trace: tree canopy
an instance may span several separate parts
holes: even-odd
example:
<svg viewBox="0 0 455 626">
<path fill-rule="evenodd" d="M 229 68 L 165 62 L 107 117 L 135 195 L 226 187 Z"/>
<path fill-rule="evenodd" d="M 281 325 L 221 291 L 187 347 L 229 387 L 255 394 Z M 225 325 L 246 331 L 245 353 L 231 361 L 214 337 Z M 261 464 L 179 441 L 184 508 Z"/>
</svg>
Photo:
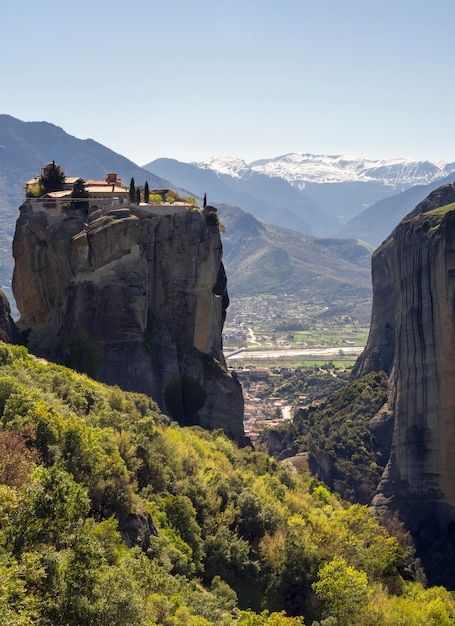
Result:
<svg viewBox="0 0 455 626">
<path fill-rule="evenodd" d="M 53 162 L 44 167 L 39 182 L 42 189 L 42 193 L 45 194 L 51 192 L 60 191 L 64 189 L 64 185 L 66 177 L 61 167 L 54 162 L 56 161 L 51 161 Z"/>
<path fill-rule="evenodd" d="M 100 625 L 281 626 L 344 624 L 385 626 L 454 624 L 455 606 L 452 596 L 443 588 L 425 588 L 409 543 L 388 533 L 368 507 L 345 502 L 312 477 L 252 449 L 240 449 L 220 431 L 208 432 L 197 426 L 180 427 L 161 414 L 152 398 L 101 384 L 71 370 L 29 356 L 24 347 L 0 345 L 0 609 L 4 626 L 40 624 L 58 626 Z"/>
</svg>

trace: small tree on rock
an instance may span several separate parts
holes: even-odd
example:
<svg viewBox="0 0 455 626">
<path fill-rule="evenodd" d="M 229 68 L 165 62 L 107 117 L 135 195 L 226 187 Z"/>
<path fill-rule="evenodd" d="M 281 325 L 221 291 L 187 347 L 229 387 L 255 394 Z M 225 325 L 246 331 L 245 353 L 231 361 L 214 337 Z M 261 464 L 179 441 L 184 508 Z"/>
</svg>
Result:
<svg viewBox="0 0 455 626">
<path fill-rule="evenodd" d="M 136 199 L 136 194 L 134 177 L 132 177 L 130 182 L 129 193 L 129 199 L 131 203 L 134 203 Z"/>
<path fill-rule="evenodd" d="M 55 164 L 55 161 L 53 161 L 43 168 L 43 172 L 40 178 L 39 182 L 42 188 L 44 194 L 51 192 L 63 190 L 66 177 L 61 167 Z"/>
<path fill-rule="evenodd" d="M 84 181 L 80 178 L 76 180 L 73 186 L 73 190 L 71 194 L 72 199 L 77 201 L 72 203 L 72 207 L 81 209 L 88 208 L 88 193 L 84 185 Z"/>
</svg>

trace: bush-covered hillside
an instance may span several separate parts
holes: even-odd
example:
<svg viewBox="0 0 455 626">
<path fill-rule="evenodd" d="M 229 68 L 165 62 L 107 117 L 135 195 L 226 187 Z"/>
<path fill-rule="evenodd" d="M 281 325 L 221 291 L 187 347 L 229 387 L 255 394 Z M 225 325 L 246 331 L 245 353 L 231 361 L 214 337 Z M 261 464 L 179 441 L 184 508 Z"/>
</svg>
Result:
<svg viewBox="0 0 455 626">
<path fill-rule="evenodd" d="M 375 438 L 370 429 L 369 422 L 384 404 L 387 398 L 387 375 L 383 372 L 373 372 L 344 386 L 333 393 L 325 400 L 297 410 L 292 422 L 287 422 L 276 429 L 274 440 L 274 456 L 280 456 L 286 450 L 293 453 L 307 453 L 309 466 L 313 475 L 320 477 L 333 490 L 340 494 L 345 500 L 367 504 L 371 501 L 384 468 Z"/>
<path fill-rule="evenodd" d="M 335 367 L 332 362 L 327 364 L 304 367 L 299 367 L 294 370 L 287 371 L 271 378 L 264 395 L 271 396 L 285 397 L 292 404 L 296 406 L 301 396 L 305 396 L 305 404 L 311 404 L 312 402 L 322 400 L 344 386 L 349 382 L 350 372 L 348 368 Z"/>
<path fill-rule="evenodd" d="M 241 626 L 332 625 L 455 624 L 455 606 L 451 595 L 443 588 L 425 589 L 421 583 L 405 581 L 402 576 L 412 559 L 412 550 L 387 533 L 365 506 L 345 504 L 320 483 L 261 453 L 238 449 L 218 431 L 210 433 L 196 427 L 183 429 L 166 421 L 150 398 L 102 385 L 72 371 L 29 356 L 23 348 L 0 344 L 0 621 L 7 626 L 183 625 L 196 626 L 237 624 Z"/>
</svg>

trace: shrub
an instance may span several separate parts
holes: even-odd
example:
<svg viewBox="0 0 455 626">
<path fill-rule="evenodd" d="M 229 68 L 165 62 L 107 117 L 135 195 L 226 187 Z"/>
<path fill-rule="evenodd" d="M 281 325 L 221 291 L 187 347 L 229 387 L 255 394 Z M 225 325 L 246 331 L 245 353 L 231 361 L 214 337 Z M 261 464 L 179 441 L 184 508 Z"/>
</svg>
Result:
<svg viewBox="0 0 455 626">
<path fill-rule="evenodd" d="M 39 182 L 27 185 L 26 196 L 28 198 L 33 198 L 37 197 L 38 198 L 42 196 L 45 192 L 44 193 L 44 188 L 40 182 Z"/>
<path fill-rule="evenodd" d="M 317 582 L 312 585 L 317 597 L 323 602 L 326 616 L 337 617 L 339 625 L 350 624 L 352 618 L 362 607 L 366 605 L 371 596 L 367 576 L 364 571 L 359 571 L 348 565 L 342 557 L 335 557 L 332 561 L 326 564 L 320 569 Z"/>
<path fill-rule="evenodd" d="M 24 427 L 16 431 L 0 431 L 0 483 L 14 488 L 19 489 L 28 479 L 34 464 L 38 461 L 39 457 L 38 452 L 27 447 L 27 440 L 33 434 L 30 428 Z"/>
</svg>

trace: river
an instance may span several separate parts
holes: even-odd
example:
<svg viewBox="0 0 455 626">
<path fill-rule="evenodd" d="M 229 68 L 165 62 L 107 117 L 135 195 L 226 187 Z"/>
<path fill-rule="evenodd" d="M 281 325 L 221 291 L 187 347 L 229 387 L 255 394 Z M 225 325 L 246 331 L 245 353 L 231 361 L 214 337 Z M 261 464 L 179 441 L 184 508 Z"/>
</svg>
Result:
<svg viewBox="0 0 455 626">
<path fill-rule="evenodd" d="M 251 350 L 244 348 L 231 352 L 226 352 L 224 357 L 230 361 L 234 360 L 257 359 L 267 359 L 305 356 L 310 358 L 313 357 L 317 358 L 322 357 L 351 356 L 356 357 L 363 351 L 364 347 L 360 346 L 339 346 L 341 347 L 323 348 L 319 348 L 295 349 L 291 348 L 287 349 L 278 348 L 274 349 L 272 348 L 261 350 Z"/>
</svg>

